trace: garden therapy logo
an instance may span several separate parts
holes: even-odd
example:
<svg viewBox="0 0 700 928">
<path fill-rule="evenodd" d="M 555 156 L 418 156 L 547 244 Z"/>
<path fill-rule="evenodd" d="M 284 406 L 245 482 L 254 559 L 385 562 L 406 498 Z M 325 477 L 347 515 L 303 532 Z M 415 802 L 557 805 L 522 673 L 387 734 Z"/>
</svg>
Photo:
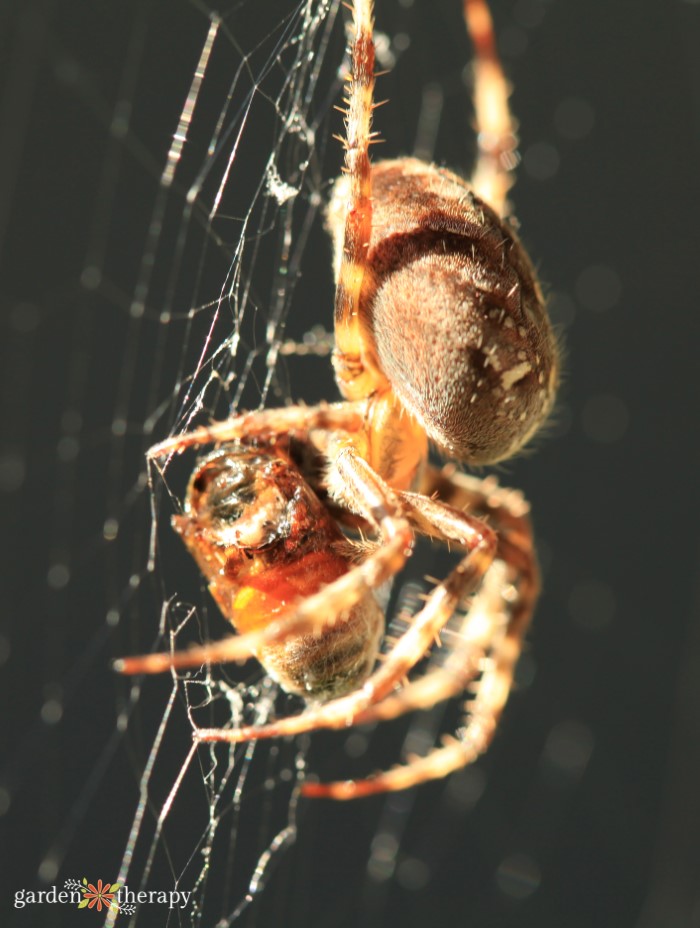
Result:
<svg viewBox="0 0 700 928">
<path fill-rule="evenodd" d="M 98 880 L 96 884 L 90 883 L 83 877 L 81 882 L 69 879 L 64 884 L 67 890 L 72 891 L 76 890 L 84 897 L 76 906 L 80 909 L 86 908 L 95 909 L 99 912 L 104 908 L 125 914 L 133 914 L 136 906 L 128 903 L 120 904 L 118 893 L 123 885 L 118 883 L 108 883 Z"/>
<path fill-rule="evenodd" d="M 80 881 L 73 879 L 66 880 L 63 889 L 54 886 L 46 890 L 17 890 L 14 895 L 14 908 L 23 908 L 29 905 L 44 904 L 66 904 L 75 905 L 80 909 L 94 909 L 99 912 L 106 911 L 116 914 L 131 915 L 135 913 L 137 906 L 150 904 L 166 905 L 170 908 L 186 909 L 193 891 L 169 890 L 147 890 L 131 891 L 127 885 L 100 880 L 91 883 L 84 877 Z"/>
</svg>

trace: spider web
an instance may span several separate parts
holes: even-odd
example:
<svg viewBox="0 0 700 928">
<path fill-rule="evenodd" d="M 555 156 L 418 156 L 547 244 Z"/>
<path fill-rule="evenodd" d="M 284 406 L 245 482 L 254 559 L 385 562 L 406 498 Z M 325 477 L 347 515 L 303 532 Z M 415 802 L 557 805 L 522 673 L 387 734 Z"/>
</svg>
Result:
<svg viewBox="0 0 700 928">
<path fill-rule="evenodd" d="M 112 432 L 117 435 L 122 422 L 143 419 L 146 443 L 167 431 L 187 430 L 199 416 L 223 418 L 239 409 L 290 401 L 290 392 L 278 365 L 303 255 L 324 199 L 326 123 L 331 102 L 338 97 L 338 74 L 328 74 L 327 52 L 338 14 L 337 2 L 305 2 L 277 10 L 272 30 L 256 16 L 253 4 L 199 17 L 199 33 L 207 28 L 153 202 L 137 279 L 131 298 L 123 375 L 118 386 Z M 279 693 L 255 668 L 233 678 L 218 670 L 175 677 L 142 765 L 138 804 L 116 881 L 146 888 L 159 885 L 166 860 L 170 886 L 192 889 L 184 921 L 189 924 L 234 924 L 263 887 L 269 870 L 296 835 L 296 780 L 304 765 L 303 751 L 291 744 L 201 752 L 189 744 L 168 745 L 179 733 L 177 714 L 201 725 L 266 721 Z M 188 601 L 180 584 L 171 592 L 160 567 L 172 546 L 167 516 L 162 518 L 162 496 L 170 496 L 169 510 L 176 506 L 182 473 L 171 467 L 163 481 L 150 488 L 152 526 L 145 572 L 131 579 L 134 590 L 153 575 L 161 585 L 161 626 L 154 648 L 210 638 L 208 607 L 200 591 Z M 141 359 L 153 368 L 153 388 L 143 408 L 131 388 Z M 180 809 L 191 801 L 200 806 L 184 846 L 178 848 L 168 821 L 177 816 L 175 829 L 184 828 Z M 132 710 L 149 697 L 136 682 L 130 685 L 118 725 L 130 731 Z M 144 330 L 150 312 L 157 323 L 144 351 Z M 164 396 L 158 392 L 169 382 L 175 385 Z M 174 380 L 164 369 L 176 362 Z M 173 778 L 166 795 L 158 786 Z M 119 516 L 108 515 L 116 532 Z M 313 335 L 305 341 L 313 353 Z"/>
<path fill-rule="evenodd" d="M 96 671 L 109 679 L 108 658 L 213 637 L 205 595 L 195 576 L 181 584 L 168 561 L 186 563 L 170 538 L 169 515 L 177 506 L 186 472 L 175 465 L 151 487 L 143 453 L 158 437 L 237 410 L 291 401 L 281 354 L 323 356 L 328 346 L 320 329 L 290 347 L 286 331 L 304 253 L 316 229 L 329 175 L 326 159 L 329 109 L 340 93 L 344 38 L 336 0 L 271 4 L 263 17 L 254 3 L 223 3 L 215 12 L 198 3 L 138 4 L 120 21 L 114 11 L 55 19 L 49 6 L 26 10 L 16 29 L 30 50 L 48 59 L 50 91 L 69 96 L 63 127 L 68 138 L 84 114 L 96 129 L 87 142 L 101 146 L 83 183 L 91 190 L 81 268 L 56 299 L 61 315 L 49 346 L 43 326 L 31 349 L 62 401 L 57 442 L 60 472 L 53 502 L 53 537 L 48 541 L 49 631 L 40 719 L 59 731 L 54 755 L 81 757 L 62 783 L 48 783 L 49 841 L 38 867 L 40 881 L 53 884 L 60 875 L 127 884 L 131 890 L 188 888 L 187 911 L 136 912 L 132 923 L 230 924 L 236 921 L 265 883 L 269 867 L 295 837 L 296 782 L 305 760 L 297 745 L 250 746 L 227 754 L 193 750 L 191 718 L 262 722 L 279 694 L 258 670 L 188 674 L 160 680 L 95 682 Z M 329 269 L 312 313 L 297 312 L 294 331 L 303 339 L 308 318 L 323 322 L 332 287 Z M 6 780 L 14 799 L 24 770 L 47 745 L 31 745 L 31 732 Z M 39 310 L 27 301 L 14 312 L 17 334 L 31 337 Z M 44 61 L 30 78 L 46 81 Z M 75 513 L 91 513 L 78 526 Z"/>
<path fill-rule="evenodd" d="M 56 179 L 49 192 L 9 145 L 16 175 L 25 170 L 40 200 L 19 193 L 13 208 L 24 216 L 44 213 L 59 225 L 67 215 L 85 232 L 49 265 L 62 268 L 50 290 L 28 287 L 12 311 L 7 376 L 14 393 L 28 397 L 24 416 L 6 410 L 4 421 L 16 439 L 4 459 L 4 482 L 21 479 L 25 446 L 42 449 L 18 521 L 42 527 L 20 552 L 26 564 L 43 565 L 42 583 L 17 607 L 33 618 L 14 632 L 14 648 L 37 668 L 27 707 L 34 724 L 7 719 L 13 754 L 3 783 L 18 818 L 37 834 L 25 844 L 41 855 L 18 853 L 16 887 L 35 871 L 42 886 L 84 877 L 128 884 L 130 890 L 190 892 L 184 909 L 142 905 L 131 918 L 132 925 L 303 924 L 284 910 L 284 894 L 263 893 L 278 868 L 288 881 L 309 881 L 309 866 L 285 854 L 299 838 L 298 783 L 308 767 L 348 777 L 391 765 L 403 753 L 424 753 L 459 720 L 460 706 L 439 707 L 374 738 L 372 730 L 223 749 L 193 749 L 191 726 L 263 722 L 271 713 L 298 710 L 255 666 L 215 668 L 132 681 L 110 675 L 109 659 L 219 638 L 227 632 L 170 524 L 185 487 L 192 458 L 176 459 L 150 485 L 145 450 L 167 435 L 235 411 L 336 396 L 327 356 L 333 285 L 321 213 L 342 155 L 330 134 L 343 130 L 333 106 L 340 98 L 346 65 L 344 14 L 339 0 L 222 1 L 213 12 L 203 3 L 150 0 L 99 12 L 75 5 L 29 4 L 18 19 L 19 51 L 9 70 L 11 88 L 24 87 L 23 113 L 35 94 L 38 119 L 17 128 L 26 153 L 51 151 L 50 109 L 60 105 L 60 145 L 51 154 Z M 403 72 L 414 111 L 387 106 L 382 128 L 395 139 L 388 154 L 411 150 L 430 159 L 443 126 L 458 126 L 440 152 L 451 165 L 469 164 L 469 114 L 462 70 L 469 44 L 461 38 L 447 79 L 424 86 L 411 72 Z M 370 825 L 362 906 L 379 919 L 394 876 L 403 888 L 421 889 L 440 860 L 436 824 L 423 848 L 409 846 L 409 822 L 421 800 L 408 793 L 385 800 Z M 444 575 L 448 563 L 425 550 L 391 598 L 392 633 L 400 633 L 402 612 L 415 613 L 426 587 L 422 574 Z M 466 816 L 484 793 L 487 776 L 476 766 L 440 785 L 439 823 Z M 588 760 L 590 733 L 574 724 L 557 735 L 573 781 Z M 531 858 L 514 856 L 502 884 L 514 899 L 537 882 Z M 399 25 L 389 39 L 377 34 L 379 67 L 394 66 L 410 43 Z M 323 803 L 306 812 L 309 833 L 324 815 L 348 826 L 356 812 L 329 810 Z M 55 910 L 56 923 L 75 924 L 72 910 Z M 479 834 L 499 822 L 492 803 Z M 526 659 L 521 670 L 521 690 L 534 671 Z M 450 0 L 451 22 L 461 28 L 458 5 Z M 42 255 L 42 230 L 32 230 Z"/>
</svg>

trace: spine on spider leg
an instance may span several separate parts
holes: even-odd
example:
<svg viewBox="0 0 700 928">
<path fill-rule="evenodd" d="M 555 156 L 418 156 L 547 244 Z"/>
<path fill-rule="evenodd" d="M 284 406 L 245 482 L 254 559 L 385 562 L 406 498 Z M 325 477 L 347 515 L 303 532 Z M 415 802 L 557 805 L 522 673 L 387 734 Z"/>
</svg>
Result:
<svg viewBox="0 0 700 928">
<path fill-rule="evenodd" d="M 478 144 L 478 156 L 472 182 L 475 192 L 502 216 L 507 214 L 506 196 L 515 179 L 514 170 L 518 163 L 517 148 L 517 124 L 513 118 L 508 102 L 510 90 L 503 71 L 497 49 L 492 17 L 486 0 L 463 0 L 463 13 L 467 29 L 474 47 L 474 103 Z"/>
<path fill-rule="evenodd" d="M 336 290 L 335 305 L 336 349 L 334 355 L 334 366 L 340 387 L 347 398 L 353 399 L 351 384 L 361 369 L 359 354 L 359 310 L 361 293 L 372 226 L 371 171 L 369 155 L 374 85 L 373 0 L 357 0 L 353 5 L 354 36 L 352 47 L 352 73 L 349 79 L 349 90 L 345 101 L 345 159 L 344 172 L 347 178 L 347 194 L 342 255 Z M 360 395 L 364 396 L 366 391 L 360 389 Z"/>
</svg>

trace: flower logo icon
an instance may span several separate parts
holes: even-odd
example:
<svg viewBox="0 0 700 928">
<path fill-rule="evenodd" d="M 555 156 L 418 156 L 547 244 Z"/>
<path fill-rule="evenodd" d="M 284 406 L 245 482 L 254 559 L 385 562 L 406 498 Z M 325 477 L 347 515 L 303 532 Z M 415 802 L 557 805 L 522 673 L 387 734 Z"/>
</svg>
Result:
<svg viewBox="0 0 700 928">
<path fill-rule="evenodd" d="M 113 883 L 112 884 L 98 880 L 96 885 L 92 883 L 88 883 L 85 877 L 82 881 L 81 891 L 84 897 L 82 901 L 78 904 L 78 908 L 95 908 L 100 912 L 104 906 L 105 909 L 111 908 L 119 910 L 119 904 L 115 900 L 115 896 L 121 884 Z"/>
</svg>

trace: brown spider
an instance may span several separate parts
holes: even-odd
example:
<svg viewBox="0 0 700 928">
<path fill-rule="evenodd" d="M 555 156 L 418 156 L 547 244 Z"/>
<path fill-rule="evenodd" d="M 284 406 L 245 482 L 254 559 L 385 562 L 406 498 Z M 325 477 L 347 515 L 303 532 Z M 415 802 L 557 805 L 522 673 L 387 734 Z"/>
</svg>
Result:
<svg viewBox="0 0 700 928">
<path fill-rule="evenodd" d="M 369 163 L 374 81 L 372 0 L 355 0 L 352 70 L 345 114 L 345 167 L 333 190 L 327 221 L 335 244 L 336 287 L 334 369 L 344 403 L 256 411 L 170 438 L 148 451 L 152 462 L 206 443 L 217 446 L 194 470 L 182 514 L 172 522 L 208 580 L 213 597 L 240 634 L 182 652 L 149 655 L 117 662 L 124 673 L 149 672 L 255 656 L 286 690 L 302 694 L 309 704 L 303 713 L 259 727 L 196 730 L 197 740 L 235 742 L 388 719 L 475 688 L 463 729 L 426 756 L 360 781 L 304 785 L 304 795 L 347 799 L 409 786 L 444 776 L 474 760 L 489 745 L 511 688 L 513 672 L 538 593 L 538 574 L 526 504 L 519 493 L 427 463 L 429 440 L 447 455 L 474 466 L 492 463 L 512 455 L 529 440 L 551 409 L 559 377 L 556 345 L 533 266 L 508 222 L 506 197 L 515 164 L 515 130 L 486 0 L 463 0 L 465 20 L 475 49 L 475 103 L 479 157 L 471 184 L 446 170 L 409 158 Z M 403 567 L 417 532 L 463 548 L 464 558 L 437 587 L 375 670 L 384 619 L 373 593 Z M 445 663 L 414 682 L 405 681 L 466 597 L 476 593 Z M 359 528 L 379 539 L 375 546 L 353 544 L 346 532 Z"/>
</svg>

